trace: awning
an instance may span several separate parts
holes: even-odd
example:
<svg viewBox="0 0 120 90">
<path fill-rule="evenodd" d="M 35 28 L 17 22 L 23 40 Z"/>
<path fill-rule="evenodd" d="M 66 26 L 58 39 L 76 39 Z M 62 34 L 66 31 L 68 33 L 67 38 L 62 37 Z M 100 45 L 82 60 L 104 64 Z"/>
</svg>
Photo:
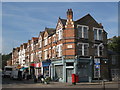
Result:
<svg viewBox="0 0 120 90">
<path fill-rule="evenodd" d="M 32 63 L 29 65 L 34 67 L 35 65 L 36 64 Z"/>
<path fill-rule="evenodd" d="M 24 67 L 19 70 L 22 71 L 28 68 L 29 67 Z"/>
<path fill-rule="evenodd" d="M 30 64 L 30 66 L 37 67 L 41 67 L 41 63 L 34 63 Z"/>
<path fill-rule="evenodd" d="M 19 65 L 15 68 L 20 69 L 21 67 L 21 65 Z"/>
<path fill-rule="evenodd" d="M 42 62 L 42 67 L 46 67 L 50 65 L 52 63 L 48 62 Z"/>
</svg>

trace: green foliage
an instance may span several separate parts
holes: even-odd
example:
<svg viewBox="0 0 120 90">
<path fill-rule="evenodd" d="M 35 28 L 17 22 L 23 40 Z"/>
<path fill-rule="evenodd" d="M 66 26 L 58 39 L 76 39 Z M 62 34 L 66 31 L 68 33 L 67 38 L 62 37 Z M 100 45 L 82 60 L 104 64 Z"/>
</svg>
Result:
<svg viewBox="0 0 120 90">
<path fill-rule="evenodd" d="M 7 61 L 11 59 L 12 57 L 12 53 L 8 54 L 3 54 L 2 57 L 2 68 L 7 65 Z"/>
<path fill-rule="evenodd" d="M 118 53 L 119 55 L 120 53 L 120 36 L 116 37 L 115 35 L 111 40 L 113 42 L 108 43 L 108 49 L 112 50 Z"/>
</svg>

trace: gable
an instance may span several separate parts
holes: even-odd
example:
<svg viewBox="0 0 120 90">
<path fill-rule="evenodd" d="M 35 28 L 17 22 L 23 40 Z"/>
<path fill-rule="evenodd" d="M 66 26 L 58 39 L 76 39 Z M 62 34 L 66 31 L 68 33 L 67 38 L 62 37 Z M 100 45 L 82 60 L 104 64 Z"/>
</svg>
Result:
<svg viewBox="0 0 120 90">
<path fill-rule="evenodd" d="M 40 40 L 42 40 L 42 36 L 40 34 L 39 39 Z"/>
<path fill-rule="evenodd" d="M 87 15 L 76 21 L 75 20 L 75 24 L 85 25 L 93 27 L 102 28 L 94 18 L 89 14 L 87 14 Z"/>
<path fill-rule="evenodd" d="M 56 31 L 64 27 L 63 26 L 63 25 L 60 20 L 58 20 L 57 27 L 56 26 Z"/>
<path fill-rule="evenodd" d="M 64 28 L 66 24 L 67 19 L 66 21 L 66 19 L 62 19 L 59 17 L 56 27 L 56 31 L 57 30 L 60 28 Z"/>
<path fill-rule="evenodd" d="M 56 31 L 60 29 L 61 28 L 63 28 L 63 25 L 59 17 L 56 27 Z"/>
<path fill-rule="evenodd" d="M 46 30 L 44 33 L 44 37 L 48 37 L 48 34 Z"/>
</svg>

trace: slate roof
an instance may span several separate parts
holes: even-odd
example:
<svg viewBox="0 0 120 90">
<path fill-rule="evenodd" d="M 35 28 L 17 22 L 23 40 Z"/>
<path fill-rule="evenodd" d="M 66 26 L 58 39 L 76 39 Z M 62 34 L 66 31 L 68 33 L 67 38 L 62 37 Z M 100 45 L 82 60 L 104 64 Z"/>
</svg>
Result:
<svg viewBox="0 0 120 90">
<path fill-rule="evenodd" d="M 103 26 L 96 21 L 90 14 L 88 14 L 83 17 L 75 21 L 73 21 L 76 27 L 77 24 L 90 26 L 99 28 L 103 28 Z M 41 35 L 43 37 L 45 31 L 47 31 L 49 36 L 54 34 L 56 32 L 55 28 L 48 28 L 46 27 L 44 31 L 39 33 L 39 37 Z M 67 19 L 63 19 L 59 17 L 59 19 L 62 23 L 64 27 L 66 25 Z"/>
<path fill-rule="evenodd" d="M 41 30 L 38 37 L 40 37 L 41 34 L 42 38 L 45 31 L 42 31 L 41 33 Z"/>
<path fill-rule="evenodd" d="M 84 25 L 96 27 L 101 28 L 103 27 L 99 24 L 98 23 L 90 14 L 88 14 L 83 17 L 75 21 L 74 20 L 75 24 L 79 24 Z"/>
<path fill-rule="evenodd" d="M 61 19 L 59 16 L 59 18 L 64 26 L 66 25 L 67 20 L 65 19 Z"/>
<path fill-rule="evenodd" d="M 47 31 L 48 35 L 51 35 L 55 33 L 55 29 L 53 28 L 45 28 L 45 31 Z"/>
</svg>

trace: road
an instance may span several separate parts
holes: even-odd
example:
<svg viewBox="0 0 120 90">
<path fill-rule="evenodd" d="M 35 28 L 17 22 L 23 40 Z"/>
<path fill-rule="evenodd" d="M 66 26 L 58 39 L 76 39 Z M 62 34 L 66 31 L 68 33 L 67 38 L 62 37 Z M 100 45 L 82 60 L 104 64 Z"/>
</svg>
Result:
<svg viewBox="0 0 120 90">
<path fill-rule="evenodd" d="M 72 83 L 66 83 L 54 82 L 50 82 L 50 84 L 44 84 L 37 82 L 39 83 L 34 83 L 34 81 L 32 80 L 24 80 L 20 81 L 16 80 L 11 80 L 8 78 L 4 78 L 1 80 L 3 80 L 2 84 L 2 88 L 99 88 L 103 89 L 103 86 L 101 84 L 97 83 L 78 83 L 75 85 L 70 84 Z M 109 82 L 105 84 L 105 88 L 118 88 L 118 83 Z"/>
</svg>

